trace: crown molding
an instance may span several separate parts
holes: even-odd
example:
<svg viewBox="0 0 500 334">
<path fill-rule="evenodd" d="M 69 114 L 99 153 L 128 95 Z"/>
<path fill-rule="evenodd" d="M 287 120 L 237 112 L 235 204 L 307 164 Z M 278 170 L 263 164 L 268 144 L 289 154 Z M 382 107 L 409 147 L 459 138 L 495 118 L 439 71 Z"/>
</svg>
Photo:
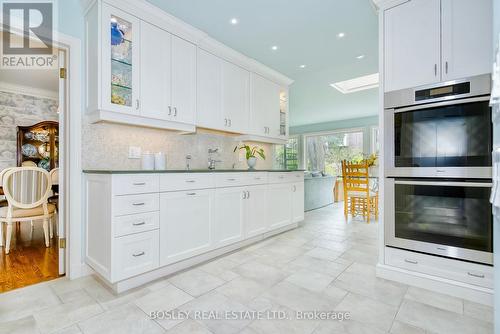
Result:
<svg viewBox="0 0 500 334">
<path fill-rule="evenodd" d="M 18 85 L 0 81 L 0 91 L 31 96 L 55 100 L 58 100 L 58 91 L 49 90 L 38 88 L 22 85 Z"/>
</svg>

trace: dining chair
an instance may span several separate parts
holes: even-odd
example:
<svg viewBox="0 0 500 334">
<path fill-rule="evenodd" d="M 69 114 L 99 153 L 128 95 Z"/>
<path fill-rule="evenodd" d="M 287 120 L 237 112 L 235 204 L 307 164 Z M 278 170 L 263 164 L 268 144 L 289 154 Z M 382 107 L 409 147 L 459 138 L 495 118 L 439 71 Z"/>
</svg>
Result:
<svg viewBox="0 0 500 334">
<path fill-rule="evenodd" d="M 26 160 L 25 162 L 24 160 L 21 164 L 22 167 L 37 167 L 37 165 L 34 161 Z"/>
<path fill-rule="evenodd" d="M 49 235 L 51 239 L 54 235 L 53 231 L 55 230 L 57 236 L 58 226 L 58 221 L 59 197 L 59 168 L 56 167 L 49 172 L 50 178 L 52 182 L 52 196 L 49 197 L 48 200 L 49 203 L 54 204 L 56 209 L 54 215 L 56 218 L 52 220 L 49 224 Z"/>
<path fill-rule="evenodd" d="M 3 225 L 1 221 L 0 223 L 0 247 L 4 246 L 3 245 Z M 0 172 L 0 187 L 2 187 L 2 182 L 4 174 L 11 168 L 8 168 L 10 167 L 6 168 L 1 171 Z M 8 205 L 8 201 L 7 200 L 2 198 L 1 200 L 0 198 L 0 207 L 5 207 Z"/>
<path fill-rule="evenodd" d="M 43 220 L 43 226 L 45 243 L 46 247 L 50 247 L 49 232 L 49 221 L 52 217 L 55 211 L 55 205 L 48 203 L 48 198 L 52 184 L 49 173 L 45 170 L 37 167 L 16 167 L 8 170 L 3 176 L 3 189 L 9 205 L 0 209 L 0 222 L 7 223 L 5 249 L 5 253 L 9 255 L 12 232 L 12 223 L 39 220 Z"/>
<path fill-rule="evenodd" d="M 353 217 L 360 213 L 369 224 L 372 212 L 377 220 L 378 218 L 378 192 L 373 191 L 370 187 L 369 170 L 369 166 L 366 160 L 359 162 L 349 162 L 345 160 L 342 163 L 342 171 L 344 191 L 344 214 L 347 220 L 349 211 Z"/>
</svg>

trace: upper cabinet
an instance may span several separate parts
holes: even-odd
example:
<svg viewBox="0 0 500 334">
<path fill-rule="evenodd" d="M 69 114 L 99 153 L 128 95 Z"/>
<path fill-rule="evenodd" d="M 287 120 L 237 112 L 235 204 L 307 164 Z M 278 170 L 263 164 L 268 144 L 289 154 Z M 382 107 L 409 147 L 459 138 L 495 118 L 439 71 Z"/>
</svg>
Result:
<svg viewBox="0 0 500 334">
<path fill-rule="evenodd" d="M 238 66 L 226 61 L 223 61 L 222 68 L 222 107 L 224 115 L 224 124 L 227 124 L 228 131 L 240 133 L 245 133 L 248 131 L 249 115 L 249 88 L 250 72 Z"/>
<path fill-rule="evenodd" d="M 384 11 L 384 81 L 385 91 L 389 91 L 413 87 L 443 81 L 473 76 L 490 72 L 491 59 L 492 21 L 491 17 L 492 7 L 491 0 L 470 1 L 466 0 L 412 0 L 388 9 Z"/>
<path fill-rule="evenodd" d="M 274 137 L 280 137 L 280 86 L 273 82 L 259 75 L 252 73 L 251 80 L 251 121 L 252 133 L 256 135 Z"/>
</svg>

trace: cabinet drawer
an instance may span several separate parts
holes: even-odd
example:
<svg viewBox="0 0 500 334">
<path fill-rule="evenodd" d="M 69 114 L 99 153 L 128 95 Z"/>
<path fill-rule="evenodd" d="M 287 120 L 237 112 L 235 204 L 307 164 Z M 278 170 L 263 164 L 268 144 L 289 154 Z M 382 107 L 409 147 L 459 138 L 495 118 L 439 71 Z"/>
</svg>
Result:
<svg viewBox="0 0 500 334">
<path fill-rule="evenodd" d="M 215 174 L 215 183 L 217 188 L 229 187 L 234 186 L 241 186 L 246 185 L 246 177 L 244 173 L 217 173 L 219 174 Z"/>
<path fill-rule="evenodd" d="M 170 191 L 174 191 L 194 189 L 203 189 L 212 188 L 215 186 L 213 178 L 213 174 L 209 173 L 183 173 L 179 174 L 164 174 L 160 175 L 160 192 Z"/>
<path fill-rule="evenodd" d="M 125 175 L 113 175 L 112 180 L 112 191 L 113 195 L 120 195 L 135 194 L 159 192 L 159 174 L 127 174 Z"/>
<path fill-rule="evenodd" d="M 493 267 L 435 256 L 386 247 L 385 250 L 385 260 L 386 264 L 409 270 L 423 273 L 448 279 L 488 288 L 493 288 Z"/>
<path fill-rule="evenodd" d="M 303 182 L 304 180 L 304 172 L 300 171 L 301 172 L 290 172 L 289 179 L 290 177 L 291 182 Z"/>
<path fill-rule="evenodd" d="M 256 173 L 249 172 L 251 173 L 246 173 L 245 178 L 245 185 L 256 185 L 267 184 L 268 180 L 268 173 L 266 172 L 254 172 Z"/>
<path fill-rule="evenodd" d="M 113 233 L 114 237 L 118 237 L 152 230 L 159 228 L 159 211 L 154 211 L 156 212 L 151 212 L 117 217 L 113 219 Z"/>
<path fill-rule="evenodd" d="M 290 176 L 293 176 L 292 173 L 288 172 L 270 172 L 268 177 L 269 183 L 281 183 L 294 182 L 293 178 Z"/>
<path fill-rule="evenodd" d="M 113 216 L 118 216 L 134 214 L 155 211 L 159 211 L 159 193 L 155 193 L 151 194 L 128 195 L 120 196 L 113 196 Z"/>
<path fill-rule="evenodd" d="M 115 238 L 114 241 L 113 255 L 114 263 L 113 280 L 114 282 L 128 278 L 155 269 L 159 267 L 159 231 L 157 230 Z"/>
</svg>

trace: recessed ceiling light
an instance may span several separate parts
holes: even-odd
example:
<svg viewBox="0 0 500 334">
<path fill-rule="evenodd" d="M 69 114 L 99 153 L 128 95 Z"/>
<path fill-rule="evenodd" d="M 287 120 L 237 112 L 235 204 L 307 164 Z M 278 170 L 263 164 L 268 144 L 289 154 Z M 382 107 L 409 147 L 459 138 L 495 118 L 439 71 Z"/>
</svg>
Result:
<svg viewBox="0 0 500 334">
<path fill-rule="evenodd" d="M 360 60 L 366 57 L 364 56 L 366 55 L 362 54 L 355 57 L 359 60 Z"/>
<path fill-rule="evenodd" d="M 368 89 L 372 89 L 373 88 L 378 87 L 379 79 L 379 73 L 368 75 L 344 81 L 333 83 L 329 85 L 334 88 L 341 92 L 341 93 L 346 94 Z"/>
<path fill-rule="evenodd" d="M 345 37 L 345 33 L 343 32 L 341 32 L 337 34 L 338 39 L 339 38 L 341 38 Z"/>
<path fill-rule="evenodd" d="M 303 64 L 303 65 L 298 66 L 301 68 L 305 68 L 307 66 Z"/>
<path fill-rule="evenodd" d="M 276 51 L 278 48 L 278 46 L 274 45 L 270 48 L 274 51 Z"/>
<path fill-rule="evenodd" d="M 231 18 L 230 23 L 233 25 L 235 25 L 239 23 L 239 20 L 236 18 Z"/>
</svg>

